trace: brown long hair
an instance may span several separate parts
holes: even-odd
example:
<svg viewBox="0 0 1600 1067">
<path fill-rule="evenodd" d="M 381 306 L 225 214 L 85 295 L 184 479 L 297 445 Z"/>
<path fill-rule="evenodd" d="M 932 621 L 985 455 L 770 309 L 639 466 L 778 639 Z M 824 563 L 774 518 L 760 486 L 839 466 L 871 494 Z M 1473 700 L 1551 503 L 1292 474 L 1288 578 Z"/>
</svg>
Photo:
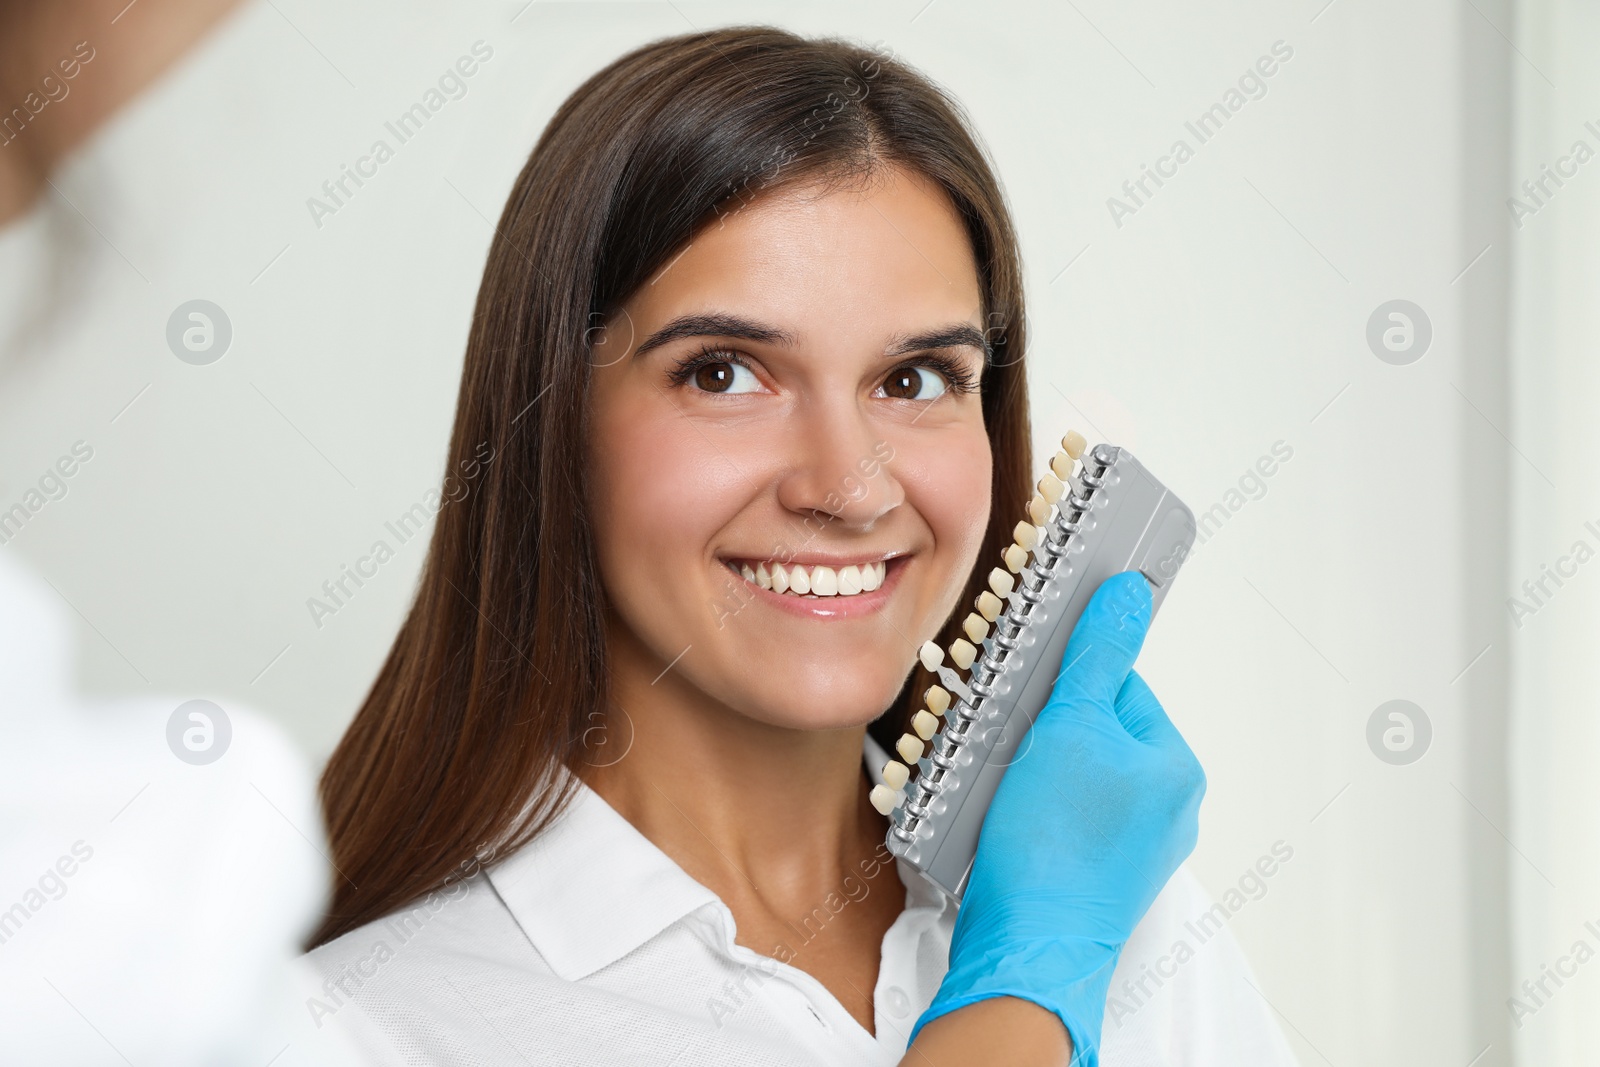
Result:
<svg viewBox="0 0 1600 1067">
<path fill-rule="evenodd" d="M 443 886 L 487 851 L 502 857 L 536 835 L 565 807 L 586 730 L 604 722 L 608 701 L 602 595 L 588 521 L 584 452 L 590 328 L 623 303 L 700 229 L 766 189 L 794 181 L 860 177 L 891 163 L 915 171 L 943 188 L 966 226 L 977 263 L 991 353 L 981 399 L 994 461 L 992 516 L 974 579 L 942 638 L 948 643 L 1028 500 L 1031 449 L 1022 359 L 1025 343 L 1020 259 L 1003 194 L 959 106 L 923 76 L 881 52 L 837 39 L 807 39 L 776 28 L 750 26 L 681 35 L 642 46 L 593 75 L 563 103 L 540 138 L 510 193 L 490 248 L 467 345 L 447 470 L 463 490 L 439 511 L 414 603 L 363 705 L 326 766 L 320 785 L 336 874 L 331 909 L 309 943 L 319 945 Z M 896 702 L 871 728 L 886 744 L 899 734 L 927 682 L 918 666 Z"/>
</svg>

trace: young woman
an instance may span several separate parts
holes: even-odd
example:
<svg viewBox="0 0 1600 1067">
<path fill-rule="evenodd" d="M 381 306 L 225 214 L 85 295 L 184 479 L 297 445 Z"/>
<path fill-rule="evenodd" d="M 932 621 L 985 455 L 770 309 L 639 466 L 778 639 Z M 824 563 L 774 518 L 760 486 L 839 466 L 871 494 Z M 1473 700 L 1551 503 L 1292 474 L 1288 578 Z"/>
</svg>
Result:
<svg viewBox="0 0 1600 1067">
<path fill-rule="evenodd" d="M 1021 263 L 999 185 L 954 104 L 905 65 L 852 44 L 739 27 L 659 41 L 593 75 L 556 113 L 511 192 L 489 255 L 470 336 L 450 455 L 452 502 L 440 512 L 415 605 L 322 782 L 338 885 L 314 955 L 328 979 L 312 1015 L 369 1021 L 375 1056 L 394 1063 L 860 1064 L 934 1062 L 1274 1063 L 1291 1062 L 1226 933 L 1173 963 L 1182 923 L 1207 907 L 1186 876 L 1166 883 L 1193 843 L 1204 776 L 1132 666 L 1149 614 L 1149 592 L 1136 574 L 1108 581 L 1081 624 L 1031 757 L 1010 770 L 988 818 L 971 888 L 959 909 L 890 858 L 869 790 L 930 679 L 915 663 L 924 640 L 950 641 L 1031 493 Z M 1138 985 L 1125 1017 L 1105 1011 L 1114 980 Z"/>
</svg>

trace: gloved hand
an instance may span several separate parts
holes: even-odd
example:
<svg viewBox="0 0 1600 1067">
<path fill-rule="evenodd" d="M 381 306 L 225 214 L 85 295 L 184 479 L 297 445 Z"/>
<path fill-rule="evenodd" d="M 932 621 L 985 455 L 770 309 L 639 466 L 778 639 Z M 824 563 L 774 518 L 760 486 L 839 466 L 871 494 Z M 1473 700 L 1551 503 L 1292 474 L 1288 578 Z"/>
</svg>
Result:
<svg viewBox="0 0 1600 1067">
<path fill-rule="evenodd" d="M 947 974 L 932 1004 L 913 1029 L 912 1041 L 923 1025 L 964 1005 L 995 996 L 1014 996 L 1036 1003 L 1058 1015 L 1071 1035 L 1076 1063 L 1096 1067 L 1108 987 L 1122 946 L 1170 876 L 1195 845 L 1205 777 L 1197 760 L 1143 680 L 1132 670 L 1152 613 L 1149 586 L 1138 572 L 1123 572 L 1103 582 L 1071 634 L 1052 697 L 1032 728 L 1024 754 L 1006 771 L 983 824 L 971 877 L 956 919 Z"/>
</svg>

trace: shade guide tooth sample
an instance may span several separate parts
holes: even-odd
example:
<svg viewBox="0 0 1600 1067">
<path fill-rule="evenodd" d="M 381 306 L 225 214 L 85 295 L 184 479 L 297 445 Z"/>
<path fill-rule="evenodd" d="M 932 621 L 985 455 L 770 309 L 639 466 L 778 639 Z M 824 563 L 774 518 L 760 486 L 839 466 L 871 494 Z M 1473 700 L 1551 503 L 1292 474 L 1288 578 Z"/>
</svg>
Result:
<svg viewBox="0 0 1600 1067">
<path fill-rule="evenodd" d="M 882 777 L 891 790 L 900 790 L 906 785 L 909 777 L 909 769 L 907 765 L 896 760 L 889 760 L 882 769 Z"/>
<path fill-rule="evenodd" d="M 976 644 L 981 642 L 988 636 L 988 626 L 984 619 L 975 613 L 970 613 L 963 624 L 963 631 L 969 640 Z"/>
<path fill-rule="evenodd" d="M 924 668 L 932 672 L 937 670 L 944 658 L 943 652 L 934 641 L 926 641 L 919 650 L 919 658 Z"/>
<path fill-rule="evenodd" d="M 1026 563 L 1028 554 L 1027 550 L 1016 544 L 1012 544 L 1003 552 L 1003 559 L 1008 569 L 1014 573 L 1019 572 Z"/>
<path fill-rule="evenodd" d="M 906 763 L 910 764 L 920 760 L 925 751 L 923 741 L 912 733 L 903 734 L 896 744 L 896 750 Z"/>
<path fill-rule="evenodd" d="M 905 794 L 902 790 L 892 789 L 884 784 L 874 785 L 869 795 L 870 802 L 879 813 L 888 816 L 904 800 Z"/>
<path fill-rule="evenodd" d="M 1086 447 L 1086 440 L 1083 435 L 1074 430 L 1067 433 L 1063 438 L 1061 444 L 1064 451 L 1075 460 L 1082 456 Z"/>
<path fill-rule="evenodd" d="M 989 585 L 994 594 L 1002 599 L 1010 595 L 1014 587 L 1014 581 L 1011 576 L 1003 570 L 996 568 L 990 572 Z"/>
<path fill-rule="evenodd" d="M 992 592 L 985 590 L 977 598 L 975 604 L 979 612 L 986 620 L 993 622 L 997 619 L 1004 606 L 1004 602 Z"/>
<path fill-rule="evenodd" d="M 934 714 L 943 715 L 950 705 L 951 699 L 950 693 L 941 686 L 933 685 L 925 692 L 925 700 L 928 707 Z"/>
<path fill-rule="evenodd" d="M 932 738 L 938 727 L 939 719 L 927 711 L 919 711 L 912 716 L 912 729 L 917 736 L 925 740 Z"/>
<path fill-rule="evenodd" d="M 1035 494 L 1030 501 L 1029 508 L 1029 517 L 1037 525 L 1045 525 L 1049 519 L 1050 507 L 1054 501 L 1047 499 L 1043 494 Z M 1059 492 L 1056 498 L 1059 499 Z"/>
</svg>

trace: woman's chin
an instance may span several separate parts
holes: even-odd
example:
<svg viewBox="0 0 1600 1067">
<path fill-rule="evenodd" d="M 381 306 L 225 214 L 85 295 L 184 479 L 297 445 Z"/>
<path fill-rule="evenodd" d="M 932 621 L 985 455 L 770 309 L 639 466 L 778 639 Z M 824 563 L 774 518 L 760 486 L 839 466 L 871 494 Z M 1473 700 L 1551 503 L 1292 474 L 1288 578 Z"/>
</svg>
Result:
<svg viewBox="0 0 1600 1067">
<path fill-rule="evenodd" d="M 896 684 L 869 686 L 864 685 L 803 687 L 750 695 L 739 710 L 749 717 L 779 728 L 809 731 L 824 731 L 863 727 L 878 718 L 897 700 L 901 686 Z"/>
</svg>

